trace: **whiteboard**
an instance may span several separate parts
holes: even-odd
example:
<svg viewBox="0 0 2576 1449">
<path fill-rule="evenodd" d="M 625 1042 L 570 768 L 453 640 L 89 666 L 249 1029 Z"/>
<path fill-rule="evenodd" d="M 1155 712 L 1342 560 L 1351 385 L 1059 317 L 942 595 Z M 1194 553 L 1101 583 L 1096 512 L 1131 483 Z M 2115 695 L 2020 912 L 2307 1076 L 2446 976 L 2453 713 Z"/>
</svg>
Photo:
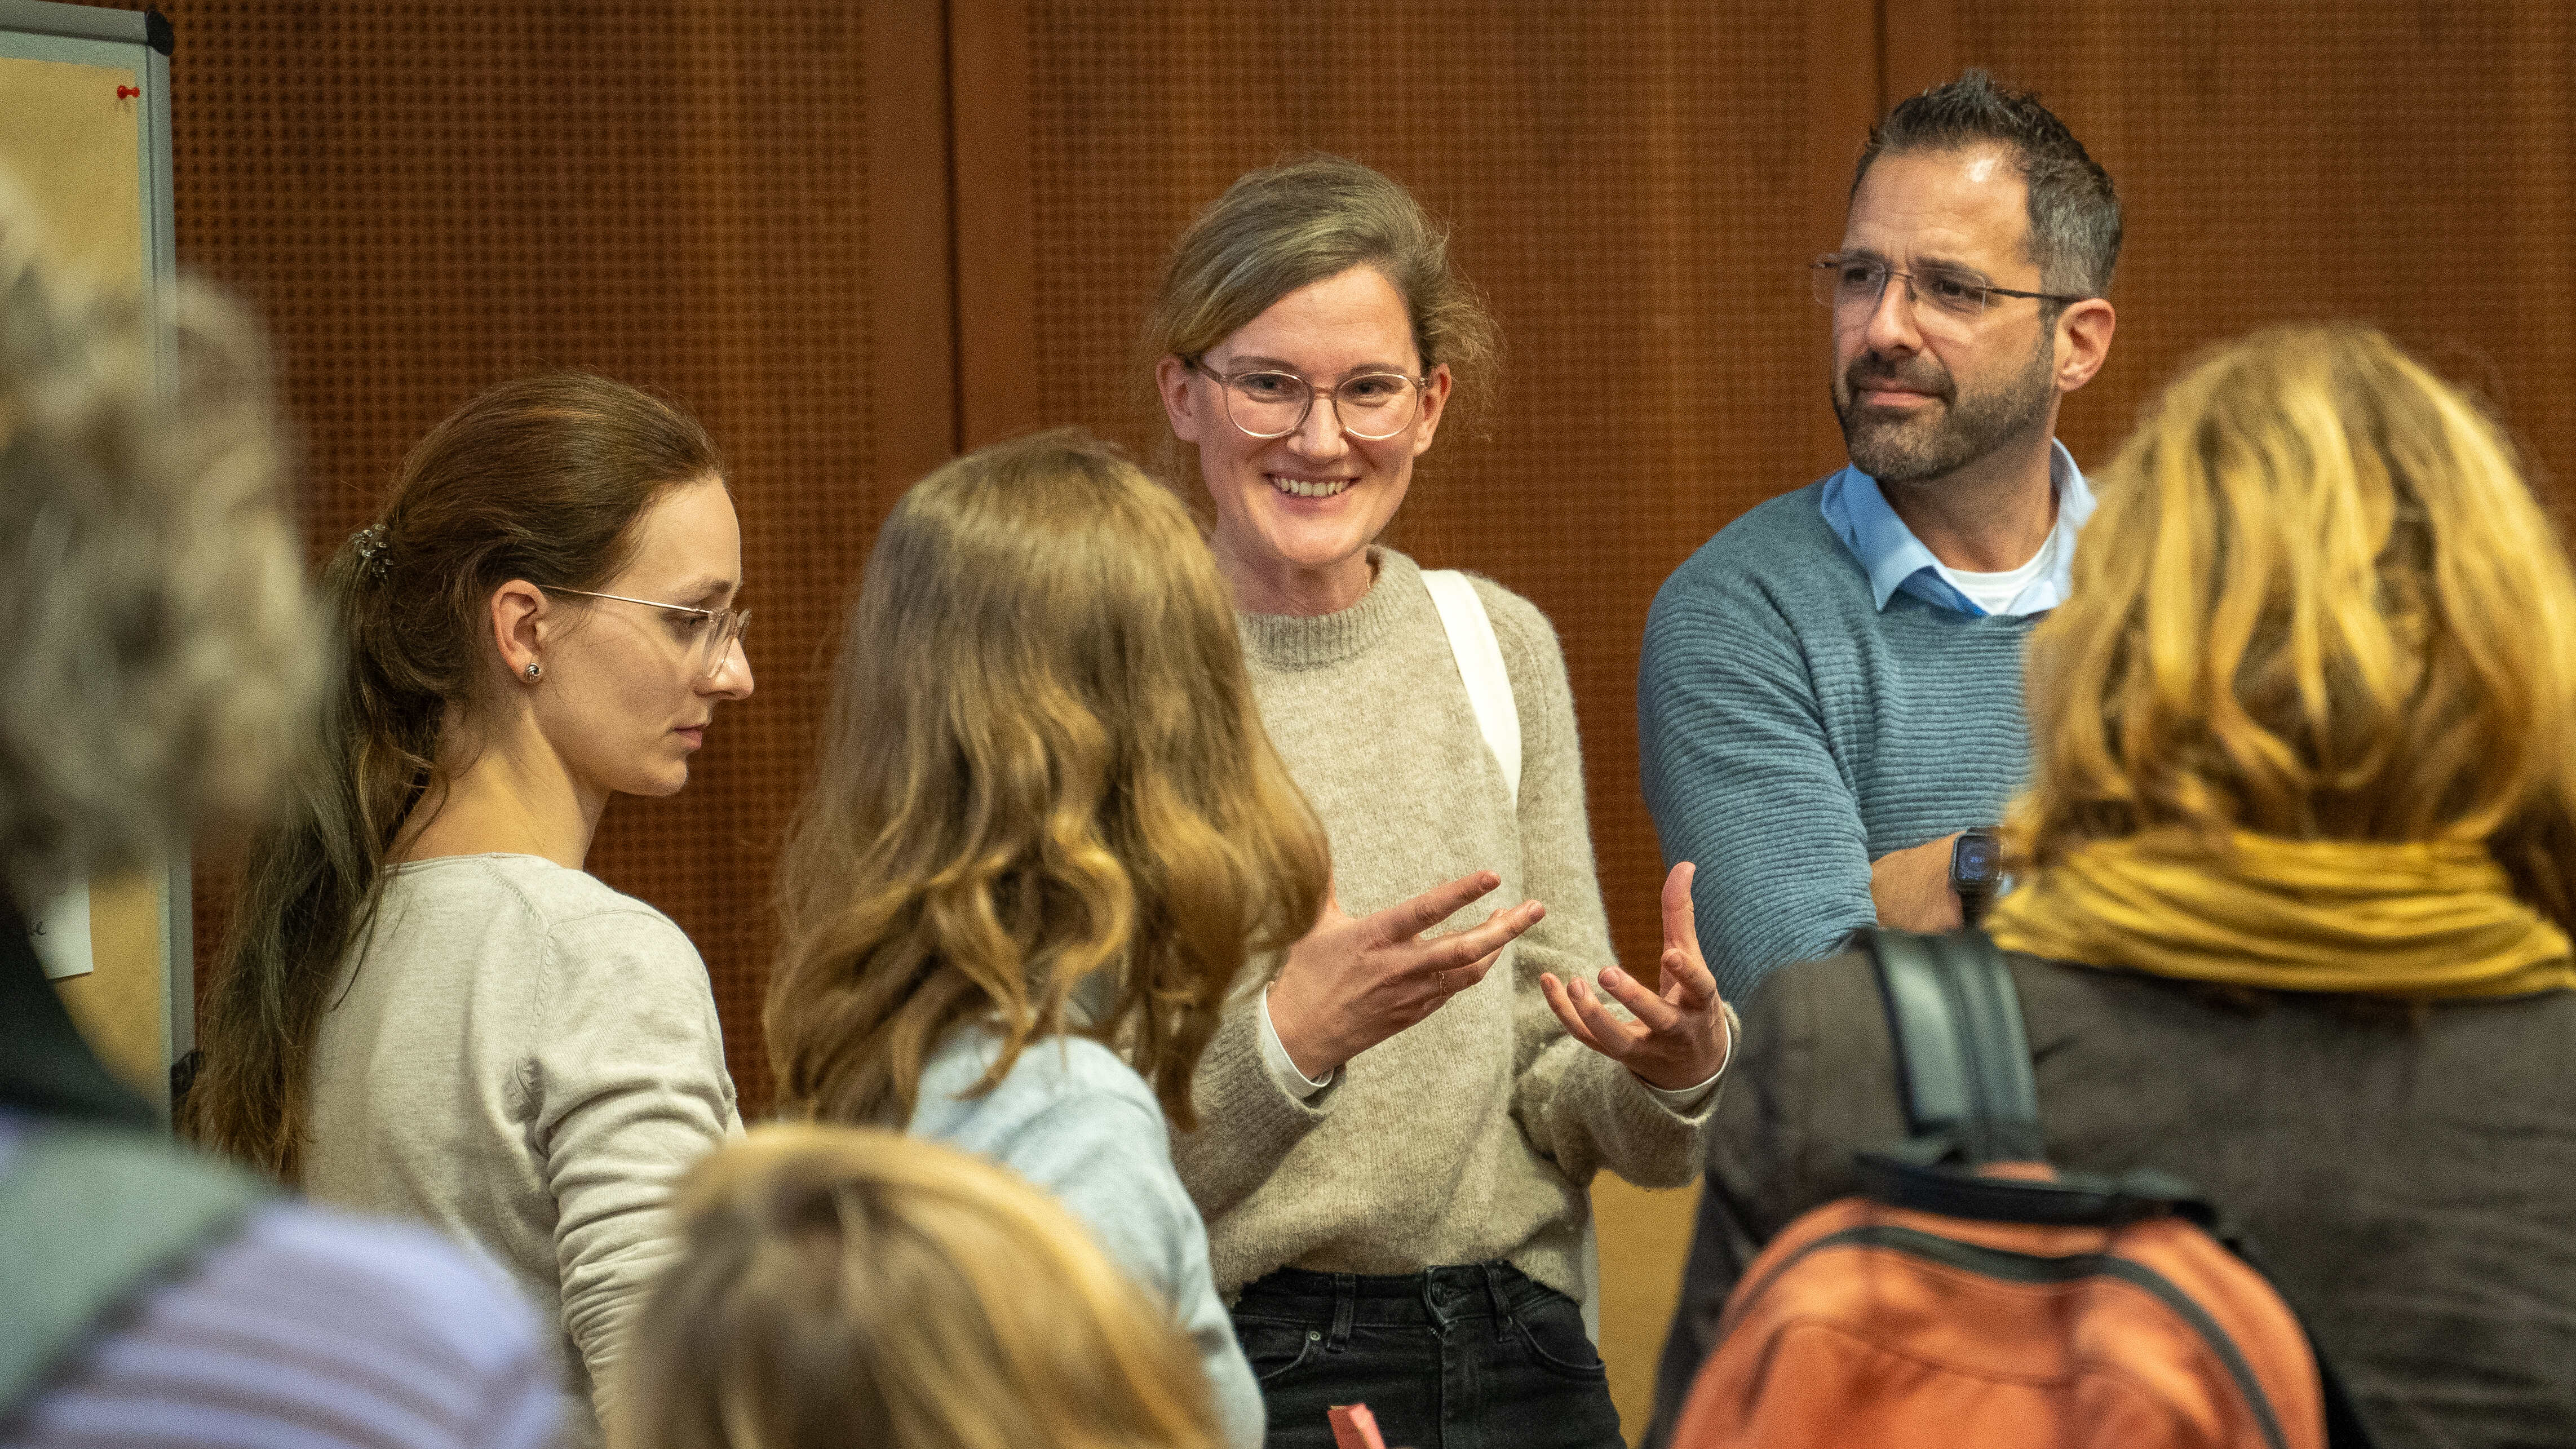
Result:
<svg viewBox="0 0 2576 1449">
<path fill-rule="evenodd" d="M 0 0 L 0 171 L 39 222 L 35 259 L 49 273 L 91 287 L 133 292 L 165 304 L 176 271 L 168 78 L 172 28 L 159 14 L 32 0 Z M 139 876 L 89 882 L 61 901 L 32 904 L 41 956 L 72 1014 L 108 1063 L 148 1098 L 168 1110 L 169 1064 L 194 1044 L 194 948 L 188 863 L 183 855 Z M 170 338 L 165 328 L 154 350 L 166 362 Z"/>
</svg>

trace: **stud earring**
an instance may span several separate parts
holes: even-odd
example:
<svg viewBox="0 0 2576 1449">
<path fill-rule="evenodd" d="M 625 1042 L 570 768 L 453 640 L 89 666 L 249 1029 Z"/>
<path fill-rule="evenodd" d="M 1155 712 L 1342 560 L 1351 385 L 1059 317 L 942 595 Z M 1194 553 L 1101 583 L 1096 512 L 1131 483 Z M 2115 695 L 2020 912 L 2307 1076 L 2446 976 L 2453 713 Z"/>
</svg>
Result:
<svg viewBox="0 0 2576 1449">
<path fill-rule="evenodd" d="M 524 675 L 528 681 L 534 682 L 542 678 L 542 665 L 535 661 L 531 661 L 525 666 Z"/>
</svg>

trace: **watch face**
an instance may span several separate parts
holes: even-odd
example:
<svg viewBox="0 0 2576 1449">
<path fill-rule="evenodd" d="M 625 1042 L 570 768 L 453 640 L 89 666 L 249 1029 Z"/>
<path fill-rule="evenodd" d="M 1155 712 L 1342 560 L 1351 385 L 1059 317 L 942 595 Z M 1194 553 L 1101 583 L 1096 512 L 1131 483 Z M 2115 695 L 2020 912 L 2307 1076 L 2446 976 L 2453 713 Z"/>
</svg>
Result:
<svg viewBox="0 0 2576 1449">
<path fill-rule="evenodd" d="M 1991 885 L 1997 880 L 2000 851 L 1999 842 L 1989 836 L 1971 834 L 1962 836 L 1953 853 L 1953 876 L 1958 883 L 1971 885 Z"/>
</svg>

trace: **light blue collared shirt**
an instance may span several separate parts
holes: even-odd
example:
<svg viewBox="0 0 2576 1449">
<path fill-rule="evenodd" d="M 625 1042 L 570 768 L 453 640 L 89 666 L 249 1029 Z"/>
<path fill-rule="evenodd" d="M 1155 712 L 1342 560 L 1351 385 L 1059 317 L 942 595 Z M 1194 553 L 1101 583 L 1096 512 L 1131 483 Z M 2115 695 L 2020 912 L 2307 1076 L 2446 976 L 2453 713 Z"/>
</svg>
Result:
<svg viewBox="0 0 2576 1449">
<path fill-rule="evenodd" d="M 1821 510 L 1830 527 L 1865 568 L 1879 610 L 1901 589 L 1933 605 L 1977 617 L 1988 613 L 1954 585 L 1949 572 L 1886 502 L 1877 480 L 1849 465 L 1827 479 L 1820 493 Z M 2049 567 L 2022 589 L 2000 613 L 2008 618 L 2043 612 L 2062 603 L 2070 591 L 2077 533 L 2096 506 L 2090 488 L 2062 443 L 2051 441 L 2050 476 L 2058 508 L 2052 538 L 2042 546 L 2056 550 Z"/>
</svg>

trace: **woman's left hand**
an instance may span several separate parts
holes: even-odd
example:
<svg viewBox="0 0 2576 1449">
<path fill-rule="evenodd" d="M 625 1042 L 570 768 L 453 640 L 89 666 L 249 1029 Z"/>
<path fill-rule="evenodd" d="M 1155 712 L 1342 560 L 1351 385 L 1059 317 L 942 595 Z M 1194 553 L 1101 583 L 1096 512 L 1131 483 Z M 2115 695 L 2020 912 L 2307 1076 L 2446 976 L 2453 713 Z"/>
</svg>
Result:
<svg viewBox="0 0 2576 1449">
<path fill-rule="evenodd" d="M 1600 971 L 1599 984 L 1637 1019 L 1622 1022 L 1603 1005 L 1589 983 L 1579 978 L 1568 985 L 1549 972 L 1539 981 L 1547 1001 L 1570 1034 L 1590 1048 L 1622 1064 L 1651 1086 L 1676 1091 L 1698 1086 L 1716 1075 L 1726 1059 L 1729 1042 L 1723 1003 L 1698 945 L 1690 887 L 1696 866 L 1687 861 L 1674 866 L 1662 889 L 1663 948 L 1659 965 L 1662 990 L 1653 992 L 1615 965 Z"/>
</svg>

